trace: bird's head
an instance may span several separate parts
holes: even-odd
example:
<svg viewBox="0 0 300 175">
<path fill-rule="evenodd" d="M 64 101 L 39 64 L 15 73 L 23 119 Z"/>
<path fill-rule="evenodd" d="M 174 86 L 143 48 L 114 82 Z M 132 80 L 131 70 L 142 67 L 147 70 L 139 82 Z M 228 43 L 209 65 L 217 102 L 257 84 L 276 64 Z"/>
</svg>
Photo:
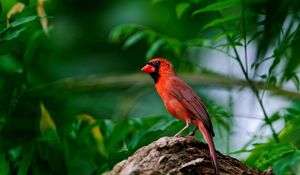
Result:
<svg viewBox="0 0 300 175">
<path fill-rule="evenodd" d="M 155 58 L 150 60 L 149 60 L 147 64 L 141 69 L 141 71 L 149 74 L 153 79 L 155 83 L 157 83 L 160 77 L 166 76 L 175 75 L 172 64 L 167 60 L 163 58 Z"/>
</svg>

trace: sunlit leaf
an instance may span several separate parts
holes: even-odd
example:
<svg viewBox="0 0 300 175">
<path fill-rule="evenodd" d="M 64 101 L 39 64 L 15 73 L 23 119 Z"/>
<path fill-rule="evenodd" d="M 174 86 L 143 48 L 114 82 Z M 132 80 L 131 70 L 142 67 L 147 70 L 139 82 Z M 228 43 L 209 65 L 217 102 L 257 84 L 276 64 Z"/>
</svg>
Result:
<svg viewBox="0 0 300 175">
<path fill-rule="evenodd" d="M 43 103 L 44 102 L 40 102 L 41 116 L 39 128 L 42 135 L 47 138 L 50 139 L 52 139 L 57 138 L 56 127 L 56 125 L 54 121 L 50 115 L 48 111 L 45 107 Z"/>
<path fill-rule="evenodd" d="M 91 116 L 86 114 L 82 114 L 78 116 L 77 117 L 77 118 L 91 125 L 91 133 L 94 139 L 97 144 L 97 148 L 100 154 L 106 157 L 107 156 L 107 152 L 104 143 L 103 136 L 100 129 L 99 125 L 98 125 L 96 120 Z"/>
<path fill-rule="evenodd" d="M 39 17 L 40 21 L 40 22 L 42 26 L 43 30 L 47 36 L 48 35 L 49 35 L 48 23 L 47 14 L 44 7 L 44 2 L 45 4 L 46 0 L 38 0 L 37 11 L 37 13 L 40 18 Z"/>
<path fill-rule="evenodd" d="M 8 11 L 7 16 L 7 26 L 9 26 L 11 21 L 12 16 L 18 13 L 20 13 L 24 10 L 25 6 L 25 4 L 21 2 L 18 2 Z"/>
</svg>

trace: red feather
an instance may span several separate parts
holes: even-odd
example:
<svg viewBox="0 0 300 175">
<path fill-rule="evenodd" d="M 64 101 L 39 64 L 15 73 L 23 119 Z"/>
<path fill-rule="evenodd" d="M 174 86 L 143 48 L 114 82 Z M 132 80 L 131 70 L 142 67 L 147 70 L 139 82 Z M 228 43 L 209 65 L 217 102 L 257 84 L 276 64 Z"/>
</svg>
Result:
<svg viewBox="0 0 300 175">
<path fill-rule="evenodd" d="M 190 118 L 191 117 L 195 117 L 201 120 L 207 129 L 211 132 L 212 136 L 214 136 L 211 120 L 209 119 L 209 115 L 204 105 L 199 96 L 194 92 L 192 88 L 187 85 L 187 84 L 177 77 L 175 77 L 170 80 L 171 82 L 171 86 L 169 90 L 171 94 L 172 95 L 179 100 L 186 110 L 188 110 L 191 114 Z"/>
<path fill-rule="evenodd" d="M 212 124 L 205 106 L 198 95 L 194 92 L 192 88 L 186 84 L 183 80 L 176 76 L 171 63 L 165 59 L 161 58 L 157 58 L 149 61 L 147 65 L 142 68 L 142 71 L 147 73 L 151 75 L 154 80 L 156 89 L 158 93 L 162 99 L 169 113 L 175 117 L 185 122 L 186 122 L 186 126 L 174 136 L 180 135 L 191 124 L 196 125 L 201 132 L 204 138 L 208 144 L 213 166 L 215 174 L 219 175 L 218 164 L 217 166 L 215 146 L 212 138 L 214 135 Z"/>
</svg>

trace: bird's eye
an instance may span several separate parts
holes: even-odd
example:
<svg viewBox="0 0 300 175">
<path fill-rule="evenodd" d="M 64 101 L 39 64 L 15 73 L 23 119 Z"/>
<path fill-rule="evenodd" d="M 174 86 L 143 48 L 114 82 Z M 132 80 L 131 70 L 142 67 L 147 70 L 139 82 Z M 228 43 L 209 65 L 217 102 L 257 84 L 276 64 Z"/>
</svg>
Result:
<svg viewBox="0 0 300 175">
<path fill-rule="evenodd" d="M 160 65 L 160 61 L 156 61 L 155 60 L 154 65 L 158 65 L 156 66 Z"/>
</svg>

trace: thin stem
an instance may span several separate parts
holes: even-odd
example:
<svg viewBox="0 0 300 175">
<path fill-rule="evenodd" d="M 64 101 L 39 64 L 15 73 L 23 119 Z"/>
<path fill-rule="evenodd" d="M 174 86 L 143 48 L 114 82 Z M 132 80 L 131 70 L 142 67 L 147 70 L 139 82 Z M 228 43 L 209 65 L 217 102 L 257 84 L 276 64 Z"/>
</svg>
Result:
<svg viewBox="0 0 300 175">
<path fill-rule="evenodd" d="M 246 22 L 245 15 L 245 0 L 243 0 L 242 3 L 243 3 L 242 10 L 242 29 L 243 35 L 244 45 L 243 43 L 244 51 L 245 63 L 246 71 L 247 75 L 249 73 L 248 68 L 248 58 L 247 54 L 248 56 L 247 49 L 247 41 L 246 36 L 247 38 L 246 33 L 246 24 L 245 20 Z"/>
<path fill-rule="evenodd" d="M 260 106 L 264 115 L 265 121 L 268 126 L 269 124 L 270 130 L 271 128 L 272 135 L 275 141 L 275 142 L 279 142 L 279 140 L 278 135 L 277 135 L 272 123 L 269 117 L 263 104 L 262 100 L 259 96 L 259 93 L 252 80 L 251 81 L 247 73 L 245 68 L 244 67 L 240 57 L 235 46 L 234 47 L 234 42 L 233 42 L 231 37 L 227 35 L 227 38 L 228 40 L 231 44 L 231 46 L 236 56 L 236 59 L 238 62 L 249 85 L 257 99 Z"/>
<path fill-rule="evenodd" d="M 129 87 L 133 85 L 148 86 L 153 85 L 153 82 L 147 77 L 141 74 L 135 73 L 137 74 L 128 74 L 120 75 L 116 74 L 112 75 L 93 75 L 81 77 L 72 77 L 59 80 L 45 84 L 40 85 L 36 86 L 26 89 L 22 95 L 32 97 L 43 96 L 43 97 L 57 94 L 62 93 L 73 93 L 85 91 L 100 90 L 119 87 Z M 212 74 L 208 75 L 202 74 L 181 73 L 177 74 L 190 84 L 193 85 L 203 85 L 207 86 L 228 88 L 245 87 L 250 87 L 248 81 L 229 77 L 219 74 Z M 265 86 L 265 82 L 252 82 L 258 90 L 267 90 L 272 93 L 278 95 L 292 99 L 300 100 L 300 93 L 296 91 L 287 90 L 282 88 L 278 86 Z"/>
<path fill-rule="evenodd" d="M 221 49 L 218 49 L 216 45 L 216 47 L 201 45 L 193 45 L 194 47 L 197 46 L 195 47 L 200 46 L 203 48 L 204 48 L 212 50 L 217 51 L 226 55 L 234 59 L 236 59 L 236 57 Z"/>
<path fill-rule="evenodd" d="M 250 89 L 252 90 L 256 97 L 258 101 L 264 115 L 264 119 L 267 125 L 269 125 L 270 129 L 271 129 L 272 135 L 275 141 L 275 142 L 279 142 L 279 139 L 277 134 L 269 117 L 267 113 L 263 104 L 262 100 L 260 99 L 259 92 L 256 87 L 252 80 L 249 77 L 248 73 L 243 64 L 241 60 L 241 58 L 235 46 L 233 39 L 228 34 L 224 26 L 221 26 L 221 28 L 225 34 L 227 39 L 229 42 L 233 50 L 236 57 L 236 59 L 239 65 L 242 70 L 244 76 L 249 85 Z M 218 13 L 219 18 L 223 18 L 219 10 Z"/>
<path fill-rule="evenodd" d="M 259 93 L 255 85 L 252 80 L 251 81 L 241 61 L 241 59 L 233 42 L 231 37 L 227 35 L 227 38 L 231 45 L 232 49 L 233 49 L 236 56 L 236 59 L 241 68 L 243 73 L 246 80 L 249 84 L 249 86 L 255 95 L 258 101 L 264 115 L 264 117 L 266 124 L 270 127 L 272 134 L 273 137 L 276 142 L 280 142 L 279 141 L 278 135 L 277 135 L 272 123 L 266 111 L 261 98 L 260 99 Z"/>
</svg>

